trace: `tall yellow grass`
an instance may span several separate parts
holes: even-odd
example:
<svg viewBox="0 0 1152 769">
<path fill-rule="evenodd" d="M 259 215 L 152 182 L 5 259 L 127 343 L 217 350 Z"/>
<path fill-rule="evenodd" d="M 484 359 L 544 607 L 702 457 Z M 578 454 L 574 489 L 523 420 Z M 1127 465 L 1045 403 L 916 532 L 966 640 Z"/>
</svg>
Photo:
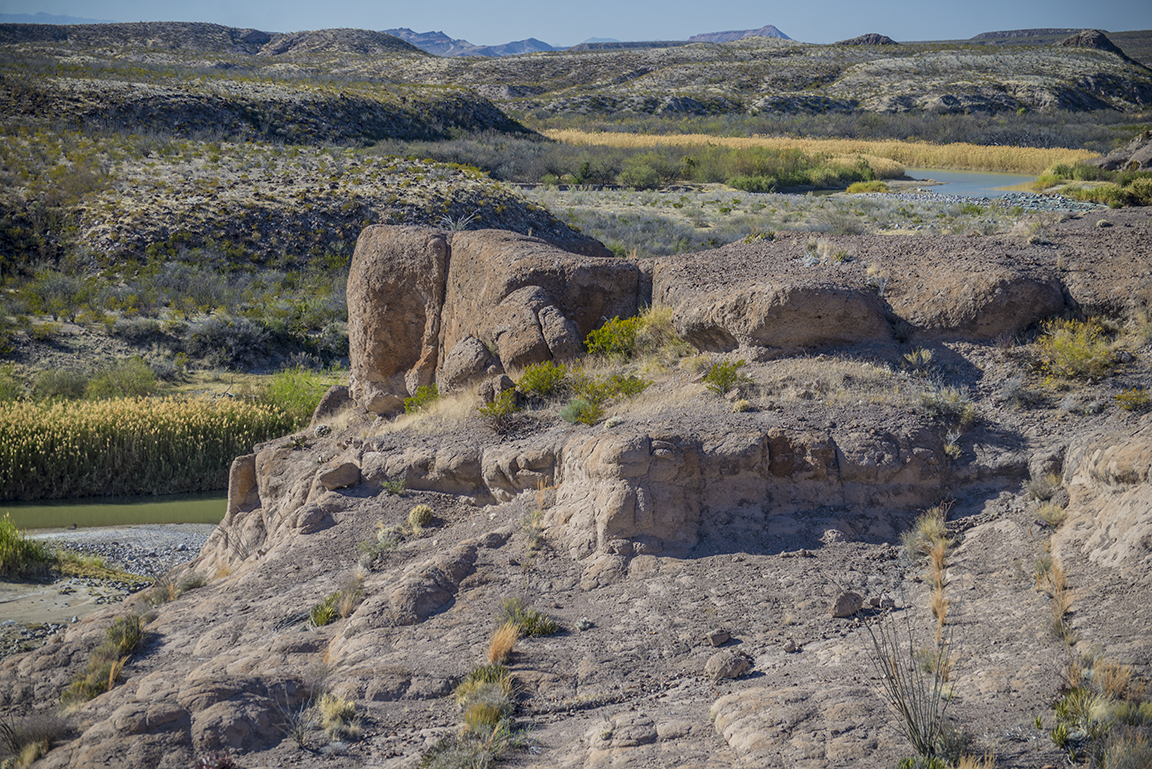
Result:
<svg viewBox="0 0 1152 769">
<path fill-rule="evenodd" d="M 1056 163 L 1074 163 L 1098 156 L 1091 151 L 1059 148 L 1048 149 L 1021 147 L 973 145 L 968 143 L 934 144 L 924 142 L 872 141 L 841 139 L 809 139 L 782 137 L 720 137 L 701 134 L 671 135 L 644 135 L 610 132 L 590 132 L 574 130 L 552 130 L 543 132 L 551 139 L 574 145 L 602 145 L 630 148 L 641 148 L 661 146 L 702 146 L 710 144 L 736 148 L 763 147 L 778 149 L 798 149 L 806 153 L 833 158 L 844 156 L 861 156 L 885 159 L 907 167 L 933 168 L 1030 174 L 1039 174 Z M 874 168 L 880 176 L 886 176 Z"/>
<path fill-rule="evenodd" d="M 117 494 L 158 494 L 226 488 L 229 465 L 235 456 L 249 452 L 255 443 L 289 432 L 290 420 L 280 409 L 236 399 L 207 400 L 169 397 L 45 403 L 15 402 L 0 404 L 0 500 L 24 500 Z"/>
</svg>

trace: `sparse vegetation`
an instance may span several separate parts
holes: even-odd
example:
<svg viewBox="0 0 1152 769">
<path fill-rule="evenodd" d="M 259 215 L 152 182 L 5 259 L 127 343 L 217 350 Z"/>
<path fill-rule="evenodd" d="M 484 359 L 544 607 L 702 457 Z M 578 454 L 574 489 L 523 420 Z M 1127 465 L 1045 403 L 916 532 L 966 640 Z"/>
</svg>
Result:
<svg viewBox="0 0 1152 769">
<path fill-rule="evenodd" d="M 86 667 L 75 675 L 72 682 L 62 695 L 62 701 L 71 704 L 82 704 L 113 688 L 119 680 L 121 673 L 133 654 L 146 642 L 148 635 L 145 626 L 149 620 L 145 615 L 131 614 L 118 617 L 106 631 L 105 638 L 91 653 Z"/>
<path fill-rule="evenodd" d="M 717 395 L 723 396 L 735 389 L 742 390 L 755 383 L 749 376 L 740 371 L 747 363 L 741 359 L 734 361 L 720 361 L 713 364 L 703 378 L 704 383 L 708 390 Z"/>
<path fill-rule="evenodd" d="M 527 608 L 521 598 L 513 597 L 503 600 L 501 607 L 501 624 L 511 623 L 519 628 L 519 634 L 524 637 L 535 637 L 551 635 L 559 631 L 560 627 L 558 623 L 539 610 Z"/>
<path fill-rule="evenodd" d="M 1059 380 L 1098 379 L 1107 374 L 1114 364 L 1114 357 L 1105 335 L 1105 329 L 1098 321 L 1091 319 L 1083 321 L 1058 319 L 1045 322 L 1042 327 L 1042 334 L 1036 341 L 1036 365 L 1044 373 Z"/>
</svg>

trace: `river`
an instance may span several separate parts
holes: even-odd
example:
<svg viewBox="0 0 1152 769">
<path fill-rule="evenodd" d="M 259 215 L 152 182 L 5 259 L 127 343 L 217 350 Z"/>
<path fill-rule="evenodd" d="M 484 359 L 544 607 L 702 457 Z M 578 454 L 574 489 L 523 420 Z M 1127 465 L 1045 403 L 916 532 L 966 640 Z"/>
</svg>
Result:
<svg viewBox="0 0 1152 769">
<path fill-rule="evenodd" d="M 73 500 L 49 500 L 31 503 L 0 502 L 0 516 L 7 512 L 18 529 L 113 526 L 141 524 L 192 523 L 220 523 L 226 511 L 226 496 L 222 491 L 206 494 L 192 494 L 154 497 L 96 498 Z"/>
<path fill-rule="evenodd" d="M 964 171 L 941 169 L 907 168 L 905 172 L 906 176 L 919 180 L 935 180 L 938 184 L 930 189 L 938 194 L 971 197 L 998 197 L 1014 192 L 1033 192 L 1032 186 L 1037 177 L 1033 175 Z"/>
</svg>

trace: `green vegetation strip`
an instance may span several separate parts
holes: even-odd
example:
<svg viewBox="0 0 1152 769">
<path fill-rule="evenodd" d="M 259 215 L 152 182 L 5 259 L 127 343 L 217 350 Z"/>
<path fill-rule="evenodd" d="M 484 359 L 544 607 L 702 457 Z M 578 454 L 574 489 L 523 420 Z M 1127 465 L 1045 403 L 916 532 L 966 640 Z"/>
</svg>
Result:
<svg viewBox="0 0 1152 769">
<path fill-rule="evenodd" d="M 249 452 L 254 444 L 291 431 L 294 423 L 281 408 L 237 399 L 208 399 L 160 398 L 125 398 L 91 402 L 63 402 L 37 403 L 22 401 L 0 404 L 0 499 L 23 500 L 118 494 L 164 494 L 225 488 L 229 465 L 235 456 Z"/>
</svg>

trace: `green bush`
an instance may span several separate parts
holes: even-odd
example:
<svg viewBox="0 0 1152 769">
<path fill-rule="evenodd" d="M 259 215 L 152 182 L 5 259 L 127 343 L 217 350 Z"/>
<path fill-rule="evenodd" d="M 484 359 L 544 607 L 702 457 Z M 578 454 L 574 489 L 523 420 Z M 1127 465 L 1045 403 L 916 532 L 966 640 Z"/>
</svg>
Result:
<svg viewBox="0 0 1152 769">
<path fill-rule="evenodd" d="M 1113 364 L 1113 355 L 1104 336 L 1104 329 L 1097 321 L 1090 319 L 1084 322 L 1073 320 L 1054 320 L 1045 322 L 1042 327 L 1042 336 L 1036 341 L 1036 356 L 1038 367 L 1045 373 L 1051 376 L 1064 379 L 1085 379 L 1100 378 L 1109 372 Z"/>
<path fill-rule="evenodd" d="M 61 368 L 51 368 L 37 373 L 34 377 L 32 391 L 35 398 L 39 400 L 78 400 L 84 396 L 88 382 L 88 376 L 82 372 L 73 369 Z"/>
<path fill-rule="evenodd" d="M 436 383 L 431 384 L 417 387 L 416 391 L 410 398 L 404 398 L 405 412 L 410 414 L 422 411 L 441 398 Z"/>
<path fill-rule="evenodd" d="M 730 361 L 721 361 L 713 364 L 703 378 L 705 385 L 709 391 L 722 396 L 734 389 L 746 387 L 754 382 L 751 378 L 739 371 L 747 363 L 741 359 L 734 362 Z"/>
<path fill-rule="evenodd" d="M 148 620 L 145 616 L 133 614 L 119 617 L 107 630 L 104 641 L 92 651 L 87 666 L 74 677 L 72 682 L 62 695 L 64 702 L 85 702 L 112 688 L 119 679 L 120 673 L 132 654 L 140 648 L 147 639 L 148 635 L 144 628 Z"/>
<path fill-rule="evenodd" d="M 737 175 L 728 178 L 725 183 L 727 186 L 744 191 L 754 193 L 770 193 L 775 191 L 777 187 L 777 178 L 770 176 L 766 176 L 756 175 L 752 176 L 742 175 Z"/>
<path fill-rule="evenodd" d="M 1130 388 L 1116 395 L 1115 398 L 1120 407 L 1128 411 L 1141 412 L 1147 409 L 1152 402 L 1152 396 L 1150 396 L 1146 388 Z"/>
<path fill-rule="evenodd" d="M 23 532 L 18 531 L 6 512 L 0 520 L 0 574 L 7 578 L 36 576 L 45 572 L 54 559 L 48 548 L 40 542 L 27 539 Z"/>
<path fill-rule="evenodd" d="M 887 183 L 880 180 L 854 182 L 848 186 L 847 191 L 849 194 L 870 193 L 885 193 L 889 191 Z"/>
<path fill-rule="evenodd" d="M 561 628 L 557 622 L 538 610 L 527 608 L 520 597 L 511 597 L 502 601 L 501 608 L 501 614 L 497 624 L 513 623 L 519 626 L 521 637 L 536 637 L 552 635 Z"/>
<path fill-rule="evenodd" d="M 518 390 L 527 395 L 533 395 L 543 398 L 548 398 L 558 393 L 563 386 L 567 375 L 567 367 L 563 365 L 556 366 L 552 361 L 547 361 L 532 365 L 525 370 L 517 383 Z"/>
<path fill-rule="evenodd" d="M 630 358 L 636 352 L 636 344 L 637 332 L 642 320 L 638 317 L 623 319 L 615 317 L 599 328 L 592 331 L 585 340 L 585 345 L 589 354 L 610 357 Z"/>
<path fill-rule="evenodd" d="M 516 390 L 510 389 L 502 392 L 490 403 L 480 406 L 477 410 L 481 418 L 485 420 L 498 433 L 506 428 L 512 415 L 522 409 L 517 401 Z"/>
<path fill-rule="evenodd" d="M 152 394 L 156 391 L 157 384 L 155 375 L 151 368 L 139 356 L 126 360 L 120 361 L 104 369 L 88 380 L 84 390 L 84 397 L 91 400 L 130 397 L 142 397 Z"/>
<path fill-rule="evenodd" d="M 291 429 L 297 429 L 308 424 L 322 397 L 332 385 L 336 384 L 337 376 L 333 373 L 322 374 L 301 366 L 283 370 L 273 375 L 266 385 L 259 399 L 265 404 L 284 413 L 291 423 Z"/>
<path fill-rule="evenodd" d="M 580 423 L 588 425 L 593 425 L 603 417 L 603 408 L 600 404 L 581 398 L 576 398 L 571 401 L 560 411 L 559 416 L 565 421 L 572 424 Z"/>
<path fill-rule="evenodd" d="M 24 389 L 22 383 L 16 373 L 14 366 L 10 365 L 0 366 L 0 402 L 9 402 L 21 399 L 24 395 Z"/>
</svg>

